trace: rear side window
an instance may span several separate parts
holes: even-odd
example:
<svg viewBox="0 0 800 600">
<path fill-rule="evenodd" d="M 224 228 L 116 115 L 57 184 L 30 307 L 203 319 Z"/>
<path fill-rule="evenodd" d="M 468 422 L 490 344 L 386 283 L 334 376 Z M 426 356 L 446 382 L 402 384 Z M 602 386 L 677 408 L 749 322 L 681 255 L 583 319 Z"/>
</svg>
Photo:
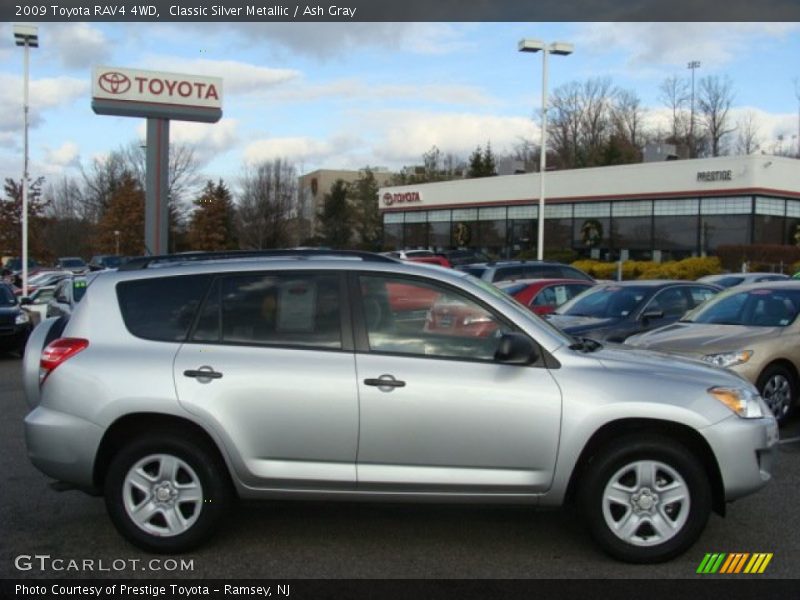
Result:
<svg viewBox="0 0 800 600">
<path fill-rule="evenodd" d="M 192 341 L 234 344 L 312 347 L 328 349 L 340 349 L 342 345 L 340 307 L 340 279 L 338 274 L 291 273 L 282 272 L 233 275 L 221 277 L 215 282 L 202 309 Z"/>
<path fill-rule="evenodd" d="M 159 341 L 184 341 L 211 282 L 212 275 L 185 276 L 146 279 L 122 282 L 117 285 L 117 295 L 124 322 L 129 331 L 137 337 Z"/>
</svg>

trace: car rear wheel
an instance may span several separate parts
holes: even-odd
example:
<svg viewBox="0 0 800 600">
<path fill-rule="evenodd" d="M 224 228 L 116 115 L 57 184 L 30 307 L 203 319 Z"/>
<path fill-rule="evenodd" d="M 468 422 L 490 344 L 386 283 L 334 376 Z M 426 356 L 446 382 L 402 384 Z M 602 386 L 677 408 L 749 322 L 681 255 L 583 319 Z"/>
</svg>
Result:
<svg viewBox="0 0 800 600">
<path fill-rule="evenodd" d="M 694 543 L 704 528 L 711 511 L 711 492 L 707 475 L 699 461 L 682 445 L 661 436 L 625 436 L 602 450 L 585 469 L 580 495 L 581 507 L 593 538 L 608 553 L 618 559 L 635 563 L 650 563 L 668 560 L 682 553 Z"/>
<path fill-rule="evenodd" d="M 762 373 L 757 382 L 757 387 L 762 397 L 776 419 L 781 424 L 791 413 L 796 395 L 796 389 L 795 378 L 787 368 L 780 365 L 771 365 Z"/>
<path fill-rule="evenodd" d="M 112 521 L 121 534 L 134 544 L 148 551 L 164 553 L 185 552 L 199 545 L 211 535 L 226 511 L 232 496 L 223 466 L 215 453 L 199 440 L 170 438 L 165 436 L 148 436 L 136 440 L 118 453 L 112 460 L 105 483 L 105 497 L 107 509 Z"/>
</svg>

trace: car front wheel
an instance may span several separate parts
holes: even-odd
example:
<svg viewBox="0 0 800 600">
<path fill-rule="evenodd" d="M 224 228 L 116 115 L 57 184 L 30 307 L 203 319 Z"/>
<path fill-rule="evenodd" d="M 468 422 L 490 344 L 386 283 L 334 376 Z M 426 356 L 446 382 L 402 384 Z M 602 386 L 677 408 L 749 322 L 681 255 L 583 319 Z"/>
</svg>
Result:
<svg viewBox="0 0 800 600">
<path fill-rule="evenodd" d="M 581 488 L 580 503 L 593 538 L 607 553 L 621 560 L 637 563 L 650 563 L 668 560 L 682 553 L 694 543 L 704 529 L 711 511 L 711 492 L 707 475 L 699 461 L 683 446 L 667 438 L 653 436 L 627 436 L 619 439 L 596 455 L 586 469 Z"/>
<path fill-rule="evenodd" d="M 795 379 L 788 369 L 778 364 L 773 364 L 764 371 L 758 379 L 757 386 L 760 394 L 778 422 L 782 423 L 791 414 L 796 394 L 795 387 Z"/>
<path fill-rule="evenodd" d="M 121 450 L 112 460 L 105 483 L 106 506 L 112 521 L 121 534 L 134 544 L 147 551 L 165 553 L 185 552 L 199 545 L 211 535 L 223 516 L 231 500 L 230 486 L 224 474 L 223 466 L 212 450 L 198 440 L 178 439 L 177 435 L 172 437 L 150 436 L 138 439 Z"/>
</svg>

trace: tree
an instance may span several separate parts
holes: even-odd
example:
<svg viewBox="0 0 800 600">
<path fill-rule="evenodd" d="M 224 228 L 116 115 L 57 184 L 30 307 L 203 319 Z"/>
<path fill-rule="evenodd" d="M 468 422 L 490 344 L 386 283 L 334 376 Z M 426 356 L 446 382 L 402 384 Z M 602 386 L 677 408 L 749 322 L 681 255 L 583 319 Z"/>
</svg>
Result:
<svg viewBox="0 0 800 600">
<path fill-rule="evenodd" d="M 4 186 L 5 197 L 0 202 L 0 250 L 5 253 L 16 255 L 21 255 L 22 241 L 22 181 L 17 181 L 11 178 L 6 178 Z M 43 218 L 46 202 L 42 197 L 42 188 L 44 181 L 44 177 L 40 177 L 30 183 L 28 187 L 28 239 L 29 255 L 44 260 L 49 260 L 53 257 L 42 234 Z"/>
<path fill-rule="evenodd" d="M 73 255 L 88 256 L 94 253 L 93 243 L 96 233 L 95 228 L 96 224 L 90 221 L 84 216 L 82 191 L 77 181 L 67 177 L 62 177 L 57 183 L 49 185 L 44 194 L 46 202 L 44 213 L 43 236 L 47 241 L 47 247 L 55 257 Z"/>
<path fill-rule="evenodd" d="M 671 113 L 670 132 L 667 141 L 673 144 L 689 143 L 691 152 L 691 143 L 689 139 L 690 105 L 691 99 L 689 81 L 674 75 L 665 79 L 659 87 L 659 99 Z"/>
<path fill-rule="evenodd" d="M 404 167 L 400 172 L 392 176 L 392 185 L 407 185 L 456 179 L 462 177 L 466 168 L 463 159 L 451 153 L 444 155 L 435 144 L 430 150 L 423 154 L 421 166 Z"/>
<path fill-rule="evenodd" d="M 484 150 L 479 145 L 470 156 L 467 176 L 471 178 L 476 178 L 492 176 L 496 175 L 496 158 L 492 151 L 490 142 L 488 141 Z"/>
<path fill-rule="evenodd" d="M 723 137 L 732 132 L 734 128 L 730 126 L 730 120 L 729 113 L 734 97 L 731 80 L 727 76 L 723 79 L 717 76 L 708 76 L 701 79 L 699 83 L 699 92 L 697 100 L 698 110 L 705 128 L 705 134 L 708 142 L 711 156 L 720 156 L 722 152 L 722 143 Z"/>
<path fill-rule="evenodd" d="M 339 179 L 332 186 L 329 193 L 325 195 L 321 212 L 318 216 L 319 229 L 321 234 L 321 240 L 323 245 L 338 249 L 348 248 L 352 232 L 352 218 L 351 209 L 348 202 L 348 186 L 343 180 Z"/>
<path fill-rule="evenodd" d="M 113 192 L 109 197 L 107 207 L 98 224 L 97 248 L 99 252 L 112 254 L 116 252 L 117 240 L 119 244 L 119 250 L 121 254 L 131 256 L 141 255 L 145 253 L 144 235 L 145 211 L 145 194 L 141 186 L 132 173 L 124 171 Z"/>
<path fill-rule="evenodd" d="M 467 176 L 470 178 L 482 177 L 484 172 L 483 155 L 482 149 L 479 145 L 471 154 L 468 160 L 468 171 Z"/>
<path fill-rule="evenodd" d="M 736 129 L 737 133 L 735 148 L 736 154 L 743 155 L 750 155 L 757 151 L 760 147 L 760 142 L 759 127 L 757 117 L 753 111 L 748 111 L 738 120 Z"/>
<path fill-rule="evenodd" d="M 351 205 L 354 228 L 358 236 L 360 246 L 366 250 L 379 250 L 382 238 L 382 221 L 378 206 L 378 197 L 379 187 L 373 172 L 370 168 L 365 168 L 357 180 L 351 184 L 348 191 Z"/>
<path fill-rule="evenodd" d="M 255 249 L 278 248 L 286 246 L 291 238 L 288 224 L 293 216 L 294 202 L 297 195 L 297 177 L 295 165 L 283 159 L 277 159 L 270 161 L 265 161 L 246 171 L 242 181 L 242 191 L 239 197 L 236 222 L 241 247 L 245 249 Z"/>
<path fill-rule="evenodd" d="M 202 192 L 194 201 L 195 210 L 190 219 L 187 234 L 188 245 L 191 250 L 202 251 L 213 251 L 234 249 L 238 247 L 235 230 L 235 211 L 230 192 L 221 179 L 215 184 L 209 180 Z"/>
</svg>

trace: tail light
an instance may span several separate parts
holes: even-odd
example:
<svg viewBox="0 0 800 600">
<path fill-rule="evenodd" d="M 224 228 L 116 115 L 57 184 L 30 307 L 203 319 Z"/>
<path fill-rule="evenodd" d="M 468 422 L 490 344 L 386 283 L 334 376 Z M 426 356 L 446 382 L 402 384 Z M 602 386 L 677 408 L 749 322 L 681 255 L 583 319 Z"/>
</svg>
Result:
<svg viewBox="0 0 800 600">
<path fill-rule="evenodd" d="M 40 365 L 39 380 L 40 386 L 53 370 L 70 358 L 82 351 L 89 345 L 89 341 L 81 338 L 59 338 L 47 345 L 43 351 L 40 360 Z"/>
</svg>

